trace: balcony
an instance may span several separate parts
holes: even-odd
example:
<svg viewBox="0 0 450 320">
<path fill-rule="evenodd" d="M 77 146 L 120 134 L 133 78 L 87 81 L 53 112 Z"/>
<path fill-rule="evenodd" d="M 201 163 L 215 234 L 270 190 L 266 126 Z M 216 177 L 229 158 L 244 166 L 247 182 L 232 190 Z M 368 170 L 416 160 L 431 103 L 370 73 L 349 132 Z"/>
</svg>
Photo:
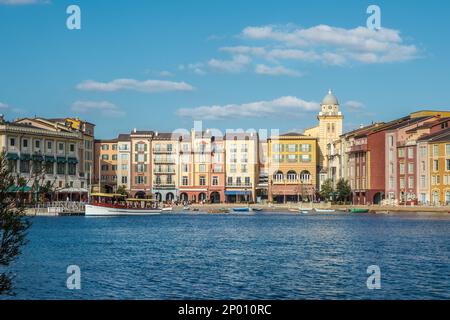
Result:
<svg viewBox="0 0 450 320">
<path fill-rule="evenodd" d="M 360 145 L 355 145 L 351 146 L 349 152 L 366 152 L 367 150 L 367 144 L 362 144 Z"/>
<path fill-rule="evenodd" d="M 227 187 L 245 188 L 252 188 L 253 184 L 251 183 L 244 183 L 246 182 L 242 183 L 235 182 L 233 183 L 227 183 L 226 186 Z"/>
<path fill-rule="evenodd" d="M 154 174 L 175 174 L 175 170 L 156 170 L 155 169 Z"/>
<path fill-rule="evenodd" d="M 175 164 L 175 159 L 171 158 L 155 158 L 154 160 L 154 164 Z"/>
<path fill-rule="evenodd" d="M 166 182 L 161 182 L 157 183 L 155 180 L 153 183 L 153 187 L 156 188 L 175 188 L 175 184 L 173 181 L 172 183 Z"/>
<path fill-rule="evenodd" d="M 298 185 L 303 184 L 303 185 L 312 184 L 312 180 L 310 179 L 306 180 L 305 178 L 304 180 L 298 179 L 273 179 L 272 182 L 272 184 L 276 185 L 285 184 L 290 185 L 294 184 Z"/>
<path fill-rule="evenodd" d="M 152 150 L 154 154 L 174 154 L 175 152 L 175 150 L 166 148 L 153 148 Z"/>
</svg>

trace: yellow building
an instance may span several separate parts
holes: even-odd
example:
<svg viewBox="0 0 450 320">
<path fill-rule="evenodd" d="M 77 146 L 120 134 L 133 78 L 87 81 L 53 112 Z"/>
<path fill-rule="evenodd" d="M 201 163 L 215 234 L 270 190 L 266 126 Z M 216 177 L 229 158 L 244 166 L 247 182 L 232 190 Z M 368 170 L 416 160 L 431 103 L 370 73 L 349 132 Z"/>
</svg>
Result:
<svg viewBox="0 0 450 320">
<path fill-rule="evenodd" d="M 111 193 L 116 192 L 118 187 L 117 179 L 118 165 L 118 139 L 113 139 L 111 140 L 95 140 L 94 147 L 96 160 L 94 164 L 96 176 L 94 178 L 96 185 L 96 191 Z M 101 189 L 98 188 L 99 180 L 101 185 Z"/>
<path fill-rule="evenodd" d="M 443 204 L 450 205 L 450 130 L 447 129 L 440 135 L 428 141 L 429 152 L 430 184 L 430 195 L 431 203 L 436 205 Z"/>
<path fill-rule="evenodd" d="M 313 137 L 297 133 L 289 133 L 274 137 L 268 139 L 269 178 L 269 201 L 280 202 L 288 202 L 309 201 L 313 200 L 317 178 L 317 139 Z"/>
</svg>

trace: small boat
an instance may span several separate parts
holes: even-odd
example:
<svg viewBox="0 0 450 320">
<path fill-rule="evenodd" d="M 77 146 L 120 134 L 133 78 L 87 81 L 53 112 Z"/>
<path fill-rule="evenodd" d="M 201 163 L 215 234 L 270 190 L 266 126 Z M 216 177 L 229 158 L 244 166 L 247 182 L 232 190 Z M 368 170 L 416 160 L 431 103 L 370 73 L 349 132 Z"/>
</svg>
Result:
<svg viewBox="0 0 450 320">
<path fill-rule="evenodd" d="M 389 211 L 385 210 L 387 211 L 377 211 L 374 213 L 379 214 L 389 214 Z"/>
<path fill-rule="evenodd" d="M 291 212 L 299 212 L 299 209 L 289 208 L 288 211 Z"/>
<path fill-rule="evenodd" d="M 233 211 L 236 212 L 250 212 L 250 208 L 248 207 L 241 207 L 239 208 L 233 208 Z"/>
<path fill-rule="evenodd" d="M 252 208 L 252 211 L 259 212 L 263 211 L 263 209 L 261 208 Z"/>
<path fill-rule="evenodd" d="M 155 199 L 140 199 L 128 198 L 124 195 L 118 194 L 108 194 L 98 193 L 91 195 L 92 199 L 90 203 L 85 205 L 85 216 L 129 216 L 152 215 L 156 215 L 160 214 L 162 210 L 157 207 Z"/>
<path fill-rule="evenodd" d="M 225 213 L 229 213 L 229 209 L 225 208 L 220 208 L 218 209 L 210 209 L 206 212 L 210 213 L 217 214 Z"/>
<path fill-rule="evenodd" d="M 350 211 L 352 213 L 368 213 L 369 211 L 369 209 L 365 208 L 351 208 Z"/>
<path fill-rule="evenodd" d="M 190 209 L 190 207 L 188 206 L 184 206 L 183 209 L 185 211 L 189 211 Z"/>
<path fill-rule="evenodd" d="M 336 211 L 333 209 L 322 209 L 314 208 L 314 211 L 320 213 L 333 213 Z"/>
<path fill-rule="evenodd" d="M 169 211 L 173 211 L 173 207 L 163 207 L 161 210 L 165 212 Z"/>
<path fill-rule="evenodd" d="M 303 214 L 310 214 L 311 212 L 311 210 L 300 210 L 300 213 Z"/>
</svg>

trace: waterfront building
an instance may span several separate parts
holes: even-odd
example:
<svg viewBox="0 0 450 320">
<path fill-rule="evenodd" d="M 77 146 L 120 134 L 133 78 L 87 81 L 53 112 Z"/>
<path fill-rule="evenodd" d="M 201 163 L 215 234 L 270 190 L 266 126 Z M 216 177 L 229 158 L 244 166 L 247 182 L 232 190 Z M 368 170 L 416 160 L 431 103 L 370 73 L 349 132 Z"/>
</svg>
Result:
<svg viewBox="0 0 450 320">
<path fill-rule="evenodd" d="M 165 133 L 155 132 L 152 139 L 152 151 L 151 155 L 153 168 L 152 173 L 152 192 L 156 200 L 170 202 L 177 199 L 177 194 L 178 168 L 179 170 L 178 161 L 179 152 L 178 150 L 179 140 L 171 133 Z M 141 168 L 136 168 L 137 172 Z M 139 164 L 134 165 L 139 167 Z"/>
<path fill-rule="evenodd" d="M 218 132 L 217 134 L 208 129 L 204 131 L 198 131 L 193 128 L 189 134 L 179 134 L 179 167 L 179 199 L 184 202 L 203 202 L 210 201 L 216 203 L 224 201 L 225 169 L 224 144 L 223 138 Z"/>
<path fill-rule="evenodd" d="M 117 185 L 118 187 L 122 186 L 125 190 L 129 191 L 131 188 L 131 167 L 132 163 L 131 150 L 131 141 L 130 134 L 119 134 L 117 141 L 118 156 L 117 157 Z"/>
<path fill-rule="evenodd" d="M 338 100 L 330 89 L 322 101 L 321 105 L 321 109 L 317 117 L 319 121 L 318 126 L 304 130 L 304 134 L 316 138 L 318 142 L 317 154 L 318 164 L 318 169 L 319 177 L 316 179 L 319 190 L 323 183 L 329 176 L 329 160 L 330 158 L 327 154 L 328 146 L 338 139 L 342 135 L 343 123 L 343 117 Z"/>
<path fill-rule="evenodd" d="M 12 169 L 18 176 L 28 182 L 25 191 L 32 192 L 33 185 L 37 182 L 43 185 L 49 185 L 57 197 L 48 200 L 54 200 L 57 198 L 64 200 L 68 198 L 75 200 L 85 200 L 87 195 L 86 182 L 86 178 L 80 174 L 80 157 L 79 148 L 83 141 L 82 134 L 76 131 L 50 128 L 43 125 L 35 125 L 36 122 L 23 119 L 12 122 L 7 122 L 1 115 L 0 120 L 0 148 L 5 151 Z"/>
<path fill-rule="evenodd" d="M 101 192 L 112 193 L 116 193 L 118 186 L 117 180 L 118 168 L 118 139 L 105 140 L 101 140 L 97 139 L 94 143 L 95 157 L 96 160 L 94 164 L 95 171 L 97 175 L 94 179 L 96 186 L 95 191 Z"/>
<path fill-rule="evenodd" d="M 76 118 L 47 118 L 35 117 L 33 118 L 22 118 L 15 121 L 16 123 L 29 124 L 34 126 L 40 128 L 52 131 L 59 131 L 80 133 L 82 141 L 78 146 L 78 154 L 79 164 L 78 164 L 80 179 L 84 180 L 84 184 L 89 187 L 92 182 L 91 178 L 94 172 L 94 137 L 95 125 L 89 122 Z"/>
<path fill-rule="evenodd" d="M 312 201 L 316 191 L 318 161 L 317 157 L 318 139 L 313 137 L 297 133 L 287 133 L 278 136 L 270 137 L 268 141 L 269 175 L 269 201 L 273 201 L 279 203 L 305 201 Z"/>
<path fill-rule="evenodd" d="M 131 153 L 130 153 L 132 162 L 130 175 L 131 177 L 131 181 L 130 196 L 138 198 L 152 197 L 152 159 L 151 154 L 152 140 L 154 135 L 154 131 L 141 131 L 134 129 L 130 134 Z"/>
<path fill-rule="evenodd" d="M 225 192 L 226 202 L 256 202 L 256 185 L 258 181 L 259 166 L 258 147 L 258 134 L 255 132 L 226 132 L 225 137 L 226 175 L 226 188 Z"/>
</svg>

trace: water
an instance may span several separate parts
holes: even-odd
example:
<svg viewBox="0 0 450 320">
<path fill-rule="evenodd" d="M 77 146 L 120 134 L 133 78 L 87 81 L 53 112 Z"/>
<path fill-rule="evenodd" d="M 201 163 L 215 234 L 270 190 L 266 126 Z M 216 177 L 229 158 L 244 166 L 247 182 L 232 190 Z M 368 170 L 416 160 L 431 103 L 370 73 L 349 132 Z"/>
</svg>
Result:
<svg viewBox="0 0 450 320">
<path fill-rule="evenodd" d="M 430 218 L 360 215 L 320 215 L 310 216 L 270 214 L 254 215 L 174 215 L 101 218 L 85 217 L 35 218 L 29 234 L 29 243 L 11 269 L 15 273 L 16 298 L 23 299 L 450 299 L 450 217 Z M 68 290 L 66 286 L 67 275 L 66 268 L 70 265 L 78 265 L 81 269 L 81 290 Z M 378 265 L 381 269 L 381 290 L 367 290 L 366 281 L 368 276 L 366 272 L 369 265 Z"/>
</svg>

